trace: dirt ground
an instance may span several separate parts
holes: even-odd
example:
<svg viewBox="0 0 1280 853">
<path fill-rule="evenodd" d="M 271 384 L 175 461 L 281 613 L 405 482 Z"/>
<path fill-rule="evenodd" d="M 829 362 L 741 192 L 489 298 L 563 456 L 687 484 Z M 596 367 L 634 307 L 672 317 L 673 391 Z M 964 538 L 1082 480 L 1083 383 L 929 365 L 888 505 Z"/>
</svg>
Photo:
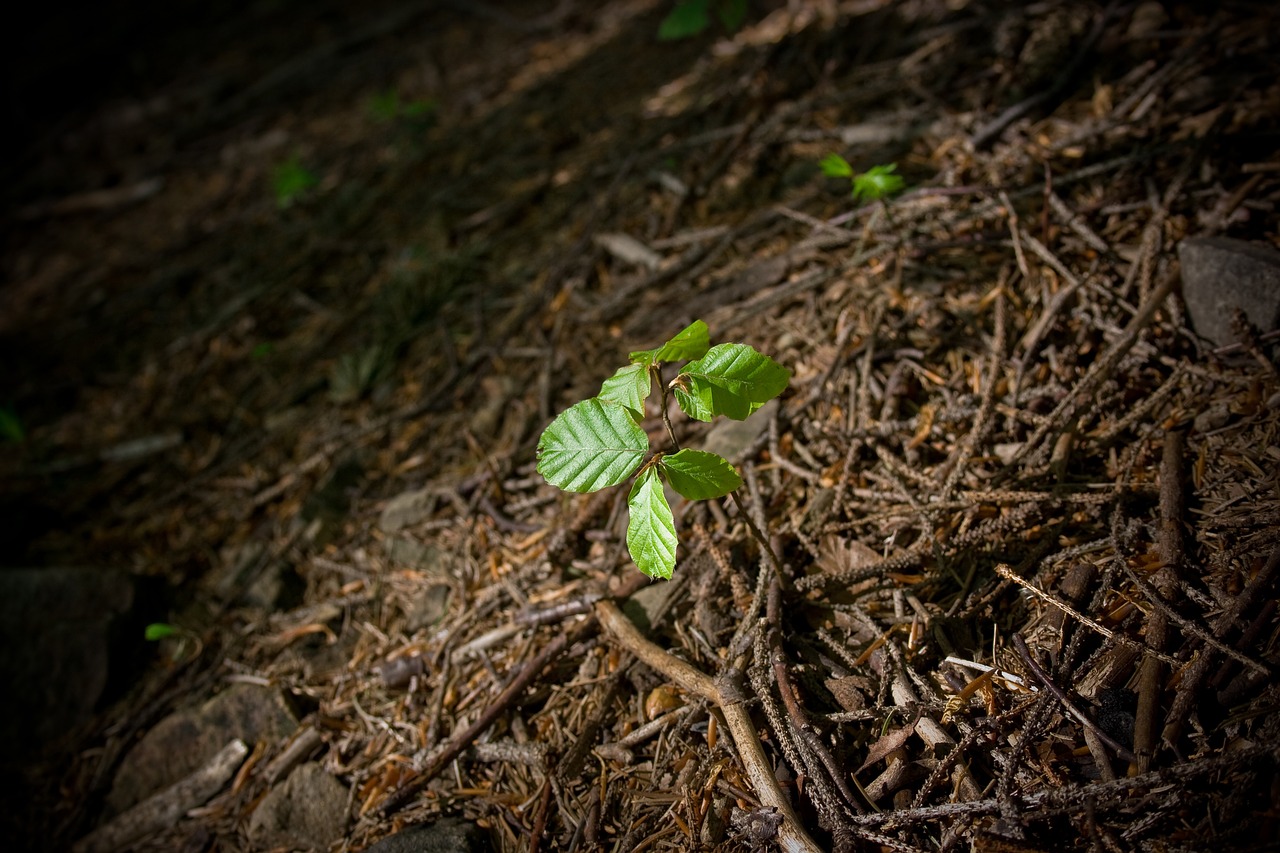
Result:
<svg viewBox="0 0 1280 853">
<path fill-rule="evenodd" d="M 7 140 L 0 374 L 0 565 L 121 567 L 164 590 L 151 620 L 176 625 L 86 724 L 22 770 L 26 804 L 6 822 L 29 849 L 65 849 L 125 808 L 208 765 L 212 751 L 151 769 L 152 789 L 120 793 L 149 735 L 177 714 L 247 685 L 282 697 L 294 720 L 288 732 L 252 738 L 222 782 L 161 826 L 106 850 L 362 849 L 408 826 L 457 815 L 500 850 L 1273 850 L 1280 804 L 1276 567 L 1280 564 L 1280 388 L 1267 323 L 1237 323 L 1231 341 L 1207 341 L 1190 325 L 1177 252 L 1187 238 L 1227 237 L 1280 247 L 1280 22 L 1268 3 L 993 3 L 933 0 L 751 3 L 743 27 L 659 42 L 665 1 L 256 4 L 45 20 L 8 60 L 15 137 Z M 716 341 L 746 341 L 793 372 L 783 397 L 732 431 L 675 417 L 682 444 L 722 449 L 743 475 L 742 501 L 673 502 L 681 544 L 673 581 L 649 583 L 626 555 L 626 488 L 566 496 L 534 472 L 538 435 L 556 413 L 595 393 L 631 351 L 655 346 L 698 318 Z M 263 834 L 253 815 L 309 761 L 346 796 L 331 838 Z M 895 162 L 906 189 L 886 202 L 859 200 L 817 166 L 831 152 L 862 170 Z M 654 408 L 642 424 L 659 447 L 666 435 Z"/>
</svg>

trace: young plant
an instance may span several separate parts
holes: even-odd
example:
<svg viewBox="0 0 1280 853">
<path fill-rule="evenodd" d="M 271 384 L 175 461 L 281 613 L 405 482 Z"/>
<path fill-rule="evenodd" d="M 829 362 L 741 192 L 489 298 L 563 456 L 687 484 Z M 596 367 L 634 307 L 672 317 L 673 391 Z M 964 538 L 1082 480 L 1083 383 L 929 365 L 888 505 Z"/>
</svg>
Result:
<svg viewBox="0 0 1280 853">
<path fill-rule="evenodd" d="M 855 173 L 849 163 L 838 154 L 830 153 L 818 163 L 824 174 L 830 177 L 847 178 L 851 181 L 853 199 L 857 201 L 866 201 L 871 202 L 887 198 L 899 192 L 906 186 L 901 176 L 896 174 L 896 163 L 875 166 L 863 173 Z"/>
<path fill-rule="evenodd" d="M 290 206 L 301 196 L 318 183 L 318 178 L 310 171 L 304 167 L 296 155 L 276 167 L 273 182 L 278 209 L 284 209 Z"/>
<path fill-rule="evenodd" d="M 740 28 L 745 20 L 747 12 L 747 0 L 678 0 L 674 8 L 660 24 L 658 40 L 667 41 L 686 39 L 699 35 L 710 26 L 710 15 L 713 10 L 727 31 L 734 32 Z"/>
<path fill-rule="evenodd" d="M 669 417 L 669 394 L 690 419 L 708 422 L 720 415 L 742 421 L 787 388 L 791 372 L 745 343 L 726 343 L 711 347 L 706 324 L 699 319 L 658 348 L 630 353 L 629 363 L 604 382 L 598 395 L 579 402 L 557 416 L 541 435 L 537 451 L 537 470 L 549 483 L 569 492 L 591 492 L 621 484 L 635 475 L 628 497 L 627 547 L 637 567 L 649 577 L 669 579 L 673 574 L 677 541 L 673 516 L 664 492 L 664 483 L 689 500 L 720 498 L 734 491 L 743 482 L 731 464 L 717 453 L 679 448 Z M 655 379 L 658 385 L 661 416 L 674 452 L 649 454 L 649 439 L 640 425 Z M 686 362 L 667 386 L 660 381 L 663 363 Z"/>
<path fill-rule="evenodd" d="M 20 419 L 14 410 L 6 406 L 0 406 L 0 440 L 16 443 L 22 443 L 25 439 L 25 430 Z"/>
</svg>

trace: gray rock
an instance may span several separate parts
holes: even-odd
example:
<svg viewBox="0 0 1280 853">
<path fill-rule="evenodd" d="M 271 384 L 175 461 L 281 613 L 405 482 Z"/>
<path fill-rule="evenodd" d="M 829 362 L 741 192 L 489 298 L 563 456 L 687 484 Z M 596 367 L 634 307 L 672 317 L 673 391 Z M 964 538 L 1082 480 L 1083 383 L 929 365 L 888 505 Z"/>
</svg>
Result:
<svg viewBox="0 0 1280 853">
<path fill-rule="evenodd" d="M 455 817 L 444 817 L 432 823 L 413 826 L 385 838 L 366 849 L 366 853 L 489 853 L 492 849 L 489 840 L 483 830 L 473 823 Z"/>
<path fill-rule="evenodd" d="M 702 447 L 703 450 L 716 453 L 734 463 L 739 462 L 744 453 L 750 448 L 766 428 L 778 405 L 777 400 L 771 400 L 744 421 L 735 421 L 726 418 L 708 433 Z"/>
<path fill-rule="evenodd" d="M 263 740 L 271 743 L 291 735 L 297 729 L 297 720 L 281 690 L 237 683 L 198 707 L 175 712 L 157 723 L 127 755 L 117 773 L 106 802 L 112 814 L 122 811 L 160 790 L 187 776 L 208 761 L 232 739 L 238 738 L 250 744 Z"/>
<path fill-rule="evenodd" d="M 83 568 L 43 568 L 0 571 L 0 680 L 6 695 L 0 714 L 0 745 L 6 760 L 29 754 L 88 721 L 120 662 L 111 660 L 112 642 L 127 643 L 131 638 L 127 630 L 135 601 L 135 581 L 121 571 Z M 141 640 L 141 627 L 137 626 L 136 642 Z"/>
<path fill-rule="evenodd" d="M 256 847 L 263 849 L 283 847 L 324 851 L 341 836 L 348 823 L 348 792 L 346 787 L 316 763 L 301 764 L 291 773 L 283 784 L 272 789 L 263 799 L 250 818 L 248 832 Z"/>
<path fill-rule="evenodd" d="M 439 497 L 430 487 L 402 493 L 389 500 L 380 515 L 379 526 L 384 533 L 394 533 L 427 518 L 433 513 Z"/>
<path fill-rule="evenodd" d="M 673 584 L 658 582 L 642 587 L 629 597 L 622 607 L 625 614 L 643 631 L 649 631 L 657 620 L 656 618 L 667 609 L 669 601 L 676 588 Z"/>
<path fill-rule="evenodd" d="M 1264 333 L 1280 327 L 1280 251 L 1261 244 L 1219 237 L 1185 239 L 1179 246 L 1184 299 L 1191 324 L 1197 332 L 1217 346 L 1237 343 L 1237 337 L 1232 328 L 1232 316 L 1236 308 L 1241 309 L 1251 323 Z"/>
<path fill-rule="evenodd" d="M 407 615 L 406 631 L 410 633 L 436 625 L 448 612 L 451 587 L 445 583 L 435 583 L 426 586 L 417 593 Z"/>
</svg>

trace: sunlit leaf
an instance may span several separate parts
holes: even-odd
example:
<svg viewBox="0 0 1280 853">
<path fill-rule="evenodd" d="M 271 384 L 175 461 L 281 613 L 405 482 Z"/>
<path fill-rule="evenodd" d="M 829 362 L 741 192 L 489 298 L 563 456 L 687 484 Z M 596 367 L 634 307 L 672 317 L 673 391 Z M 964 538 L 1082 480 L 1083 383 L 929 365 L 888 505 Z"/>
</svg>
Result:
<svg viewBox="0 0 1280 853">
<path fill-rule="evenodd" d="M 674 526 L 674 518 L 666 499 L 657 466 L 650 466 L 634 483 L 628 498 L 629 518 L 627 537 L 628 550 L 639 569 L 649 577 L 671 579 L 674 570 L 677 539 Z"/>
<path fill-rule="evenodd" d="M 174 626 L 164 623 L 151 623 L 146 626 L 144 630 L 145 639 L 149 641 L 158 641 L 175 635 L 179 632 Z"/>
<path fill-rule="evenodd" d="M 701 358 L 686 365 L 673 384 L 677 402 L 689 417 L 708 422 L 717 414 L 741 421 L 786 389 L 791 372 L 746 344 L 722 344 L 712 348 Z"/>
<path fill-rule="evenodd" d="M 669 362 L 701 358 L 708 351 L 710 344 L 707 324 L 700 320 L 696 320 L 687 327 L 658 348 L 630 353 L 629 360 L 634 364 L 648 365 L 657 362 Z"/>
<path fill-rule="evenodd" d="M 852 167 L 844 158 L 839 155 L 834 153 L 829 153 L 819 162 L 819 166 L 825 175 L 829 177 L 835 177 L 852 178 L 854 173 Z"/>
<path fill-rule="evenodd" d="M 537 470 L 551 484 L 568 491 L 591 492 L 623 482 L 640 466 L 648 449 L 648 436 L 637 424 L 627 408 L 620 404 L 598 398 L 589 398 L 567 409 L 554 419 L 539 438 Z"/>
<path fill-rule="evenodd" d="M 651 382 L 647 367 L 642 364 L 631 364 L 616 371 L 614 375 L 604 382 L 598 395 L 600 399 L 619 403 L 629 409 L 638 417 L 644 417 L 644 402 L 650 391 Z"/>
<path fill-rule="evenodd" d="M 865 172 L 858 175 L 853 179 L 853 199 L 858 200 L 874 201 L 894 194 L 902 190 L 905 185 L 904 179 L 894 173 L 896 169 L 896 163 L 885 165 L 878 165 Z"/>
<path fill-rule="evenodd" d="M 742 483 L 740 476 L 729 462 L 717 454 L 699 450 L 685 449 L 675 454 L 663 457 L 659 464 L 668 483 L 681 495 L 692 500 L 697 500 L 721 497 L 738 488 Z"/>
<path fill-rule="evenodd" d="M 702 358 L 707 352 L 710 346 L 708 326 L 703 320 L 697 320 L 666 342 L 655 352 L 655 360 L 666 362 L 696 359 Z"/>
</svg>

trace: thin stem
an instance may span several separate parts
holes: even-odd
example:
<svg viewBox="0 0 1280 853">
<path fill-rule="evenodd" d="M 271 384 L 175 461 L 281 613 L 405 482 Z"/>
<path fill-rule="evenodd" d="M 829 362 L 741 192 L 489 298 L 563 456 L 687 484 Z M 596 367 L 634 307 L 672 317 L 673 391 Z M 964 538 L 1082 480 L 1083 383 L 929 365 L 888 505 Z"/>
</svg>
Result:
<svg viewBox="0 0 1280 853">
<path fill-rule="evenodd" d="M 672 446 L 677 453 L 681 450 L 680 446 L 673 429 L 669 414 L 669 388 L 662 382 L 659 365 L 655 363 L 650 365 L 649 370 L 651 375 L 656 382 L 660 390 L 660 403 L 662 420 Z"/>
</svg>

